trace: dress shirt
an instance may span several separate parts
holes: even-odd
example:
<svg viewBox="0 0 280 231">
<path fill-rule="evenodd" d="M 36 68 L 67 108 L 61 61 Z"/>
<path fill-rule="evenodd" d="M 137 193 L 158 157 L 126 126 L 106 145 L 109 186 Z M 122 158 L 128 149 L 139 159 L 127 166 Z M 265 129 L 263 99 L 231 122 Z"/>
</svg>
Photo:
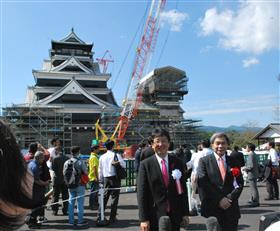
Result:
<svg viewBox="0 0 280 231">
<path fill-rule="evenodd" d="M 269 151 L 268 159 L 270 159 L 273 166 L 279 166 L 279 158 L 275 149 L 273 148 L 272 147 Z"/>
<path fill-rule="evenodd" d="M 168 172 L 169 172 L 168 159 L 168 154 L 163 158 L 161 158 L 160 155 L 159 157 L 157 153 L 156 156 L 158 162 L 162 172 L 162 165 L 161 161 L 164 160 L 166 165 L 167 171 Z"/>
<path fill-rule="evenodd" d="M 223 158 L 222 159 L 224 163 L 225 169 L 227 169 L 226 156 L 226 154 L 225 154 L 221 157 L 217 154 L 214 152 L 215 157 L 218 165 L 219 167 L 219 160 L 220 162 L 219 158 Z"/>
<path fill-rule="evenodd" d="M 99 160 L 99 166 L 98 171 L 99 179 L 102 183 L 104 177 L 108 177 L 115 176 L 116 174 L 115 168 L 112 164 L 112 161 L 113 163 L 115 153 L 113 151 L 109 150 L 104 154 L 102 155 L 101 156 Z M 125 163 L 121 155 L 117 154 L 117 156 L 121 166 L 125 168 Z"/>
<path fill-rule="evenodd" d="M 192 171 L 193 175 L 196 175 L 197 173 L 198 166 L 200 158 L 201 158 L 213 153 L 212 149 L 208 148 L 203 148 L 203 150 L 198 152 L 195 157 L 193 164 L 193 168 Z"/>
<path fill-rule="evenodd" d="M 55 147 L 52 147 L 48 149 L 49 154 L 50 152 L 50 157 L 48 161 L 47 162 L 47 166 L 50 168 L 48 169 L 52 169 L 52 158 L 53 160 L 56 155 L 56 151 Z"/>
</svg>

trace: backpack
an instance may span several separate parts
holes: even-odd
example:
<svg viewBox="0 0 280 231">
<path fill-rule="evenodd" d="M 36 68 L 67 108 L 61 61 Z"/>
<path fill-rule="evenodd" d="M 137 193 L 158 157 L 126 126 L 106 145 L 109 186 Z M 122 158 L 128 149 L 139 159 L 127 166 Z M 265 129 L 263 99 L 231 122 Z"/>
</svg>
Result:
<svg viewBox="0 0 280 231">
<path fill-rule="evenodd" d="M 63 171 L 64 181 L 68 188 L 75 188 L 79 186 L 80 184 L 81 175 L 79 171 L 78 171 L 75 166 L 78 160 L 72 158 L 68 160 L 67 160 L 64 165 Z"/>
</svg>

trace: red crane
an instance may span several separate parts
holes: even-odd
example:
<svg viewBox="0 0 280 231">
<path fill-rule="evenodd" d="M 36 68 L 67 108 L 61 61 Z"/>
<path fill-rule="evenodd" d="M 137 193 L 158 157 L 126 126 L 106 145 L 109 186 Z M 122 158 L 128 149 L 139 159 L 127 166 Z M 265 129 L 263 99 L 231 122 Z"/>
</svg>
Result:
<svg viewBox="0 0 280 231">
<path fill-rule="evenodd" d="M 150 8 L 148 17 L 145 25 L 143 33 L 136 51 L 135 60 L 130 80 L 130 83 L 127 90 L 123 108 L 121 115 L 120 120 L 115 130 L 115 133 L 118 129 L 118 139 L 124 139 L 124 137 L 130 121 L 132 119 L 137 115 L 139 106 L 142 101 L 143 85 L 139 84 L 140 80 L 143 76 L 143 73 L 146 67 L 147 61 L 148 61 L 155 46 L 160 26 L 160 19 L 161 13 L 165 6 L 166 0 L 162 0 L 156 1 L 157 0 L 152 0 L 151 6 Z"/>
<path fill-rule="evenodd" d="M 96 60 L 97 60 L 99 64 L 103 66 L 103 70 L 102 72 L 104 75 L 107 71 L 108 65 L 110 62 L 114 62 L 114 61 L 111 56 L 108 49 L 107 51 L 106 49 L 106 51 L 101 59 L 100 58 L 96 58 Z M 105 56 L 108 55 L 110 59 L 106 59 Z"/>
</svg>

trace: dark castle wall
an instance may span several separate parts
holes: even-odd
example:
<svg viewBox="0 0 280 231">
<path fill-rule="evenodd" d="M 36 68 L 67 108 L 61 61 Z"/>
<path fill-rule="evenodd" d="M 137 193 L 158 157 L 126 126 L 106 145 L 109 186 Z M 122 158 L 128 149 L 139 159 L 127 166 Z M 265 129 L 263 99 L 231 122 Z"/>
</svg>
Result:
<svg viewBox="0 0 280 231">
<path fill-rule="evenodd" d="M 78 130 L 73 131 L 72 136 L 72 145 L 75 146 L 80 146 L 81 150 L 81 154 L 90 154 L 90 150 L 91 142 L 95 135 L 93 130 L 91 128 L 89 131 L 82 129 Z"/>
</svg>

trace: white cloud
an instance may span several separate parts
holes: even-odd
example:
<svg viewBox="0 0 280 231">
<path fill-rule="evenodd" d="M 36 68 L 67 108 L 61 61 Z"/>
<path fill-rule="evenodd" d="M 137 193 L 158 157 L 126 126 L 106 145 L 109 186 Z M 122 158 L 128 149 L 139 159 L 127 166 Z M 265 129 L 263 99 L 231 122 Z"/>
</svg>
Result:
<svg viewBox="0 0 280 231">
<path fill-rule="evenodd" d="M 240 2 L 239 8 L 235 11 L 229 10 L 225 10 L 219 13 L 215 7 L 207 10 L 204 17 L 200 23 L 203 35 L 206 36 L 216 33 L 220 34 L 219 45 L 226 49 L 231 49 L 240 52 L 244 52 L 252 54 L 260 54 L 268 50 L 275 48 L 279 48 L 279 26 L 278 1 L 254 1 L 244 0 Z"/>
<path fill-rule="evenodd" d="M 243 62 L 243 67 L 246 68 L 247 68 L 253 65 L 259 64 L 259 60 L 256 58 L 252 57 L 252 58 L 245 59 L 241 62 Z"/>
<path fill-rule="evenodd" d="M 171 10 L 162 12 L 161 15 L 161 24 L 164 25 L 165 23 L 169 25 L 170 25 L 170 30 L 174 32 L 180 32 L 184 21 L 188 19 L 189 17 L 187 13 L 178 12 L 177 10 L 173 9 Z"/>
</svg>

